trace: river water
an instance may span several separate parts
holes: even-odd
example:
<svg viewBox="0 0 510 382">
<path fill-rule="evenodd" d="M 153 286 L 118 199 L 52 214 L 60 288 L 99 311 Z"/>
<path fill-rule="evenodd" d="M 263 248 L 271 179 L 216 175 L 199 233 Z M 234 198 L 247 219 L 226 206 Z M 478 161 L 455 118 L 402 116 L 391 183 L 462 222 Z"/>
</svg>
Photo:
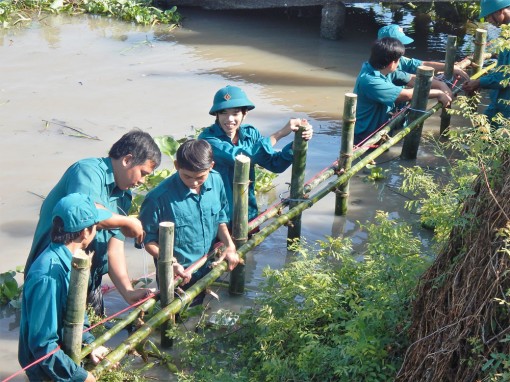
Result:
<svg viewBox="0 0 510 382">
<path fill-rule="evenodd" d="M 178 29 L 137 27 L 107 19 L 83 16 L 71 18 L 60 16 L 45 17 L 25 28 L 0 31 L 0 56 L 2 60 L 0 74 L 0 148 L 3 170 L 0 185 L 0 272 L 5 272 L 25 263 L 42 200 L 71 163 L 88 156 L 106 156 L 109 148 L 122 134 L 135 127 L 148 131 L 154 136 L 169 135 L 180 138 L 214 122 L 208 113 L 215 91 L 228 84 L 241 86 L 257 107 L 248 114 L 248 121 L 267 135 L 282 127 L 290 117 L 306 117 L 314 127 L 315 135 L 309 145 L 306 180 L 332 163 L 338 155 L 341 118 L 344 94 L 351 91 L 361 64 L 368 58 L 370 46 L 380 25 L 392 22 L 392 13 L 373 4 L 374 13 L 366 13 L 370 6 L 364 4 L 365 11 L 350 10 L 344 38 L 336 42 L 319 38 L 319 18 L 305 19 L 269 12 L 212 12 L 183 8 L 183 27 Z M 368 222 L 379 208 L 393 216 L 416 222 L 416 217 L 403 208 L 405 199 L 393 190 L 402 182 L 398 172 L 398 165 L 436 165 L 434 157 L 428 150 L 420 150 L 418 160 L 404 163 L 398 160 L 399 148 L 393 148 L 379 159 L 391 172 L 385 180 L 377 184 L 366 182 L 366 172 L 354 177 L 351 186 L 351 198 L 347 217 L 333 217 L 334 196 L 328 196 L 303 215 L 303 234 L 310 243 L 329 235 L 351 236 L 355 245 L 361 245 L 367 237 L 356 222 Z M 266 266 L 277 268 L 285 264 L 287 257 L 285 245 L 286 230 L 281 228 L 247 257 L 247 295 L 242 298 L 229 298 L 221 291 L 221 305 L 234 310 L 249 304 Z M 4 378 L 19 370 L 17 359 L 18 313 L 9 307 L 0 309 L 0 379 Z M 404 11 L 401 25 L 408 27 L 416 41 L 408 50 L 409 54 L 424 59 L 443 59 L 446 33 L 430 28 L 420 36 L 415 19 Z M 138 278 L 153 271 L 152 260 L 128 243 L 126 253 L 131 278 Z M 290 174 L 288 170 L 275 181 L 276 190 L 261 199 L 262 204 L 270 204 L 287 190 Z M 125 305 L 113 292 L 106 297 L 110 314 Z M 470 51 L 470 36 L 461 32 L 463 50 Z M 437 130 L 438 118 L 433 116 L 426 124 L 426 130 Z M 75 129 L 97 139 L 77 138 Z M 421 233 L 425 248 L 429 240 L 426 233 Z M 280 148 L 288 142 L 288 138 L 277 144 Z"/>
</svg>

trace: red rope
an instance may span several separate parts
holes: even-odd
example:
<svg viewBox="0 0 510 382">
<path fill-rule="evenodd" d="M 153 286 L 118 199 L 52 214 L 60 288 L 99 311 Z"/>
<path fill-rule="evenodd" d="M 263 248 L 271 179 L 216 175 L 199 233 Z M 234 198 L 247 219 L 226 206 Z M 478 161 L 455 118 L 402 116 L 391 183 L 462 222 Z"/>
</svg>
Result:
<svg viewBox="0 0 510 382">
<path fill-rule="evenodd" d="M 408 104 L 403 108 L 392 116 L 389 120 L 384 123 L 378 128 L 372 132 L 372 133 L 359 143 L 355 145 L 353 151 L 366 147 L 370 148 L 374 148 L 373 146 L 362 146 L 363 144 L 371 138 L 378 132 L 382 129 L 392 121 L 398 116 L 408 109 L 411 106 Z M 379 146 L 375 146 L 375 149 L 377 147 Z"/>
<path fill-rule="evenodd" d="M 50 356 L 58 351 L 61 347 L 59 344 L 56 348 L 49 353 L 31 363 L 12 375 L 3 380 L 2 382 L 6 382 L 26 371 L 26 370 L 39 363 Z"/>
</svg>

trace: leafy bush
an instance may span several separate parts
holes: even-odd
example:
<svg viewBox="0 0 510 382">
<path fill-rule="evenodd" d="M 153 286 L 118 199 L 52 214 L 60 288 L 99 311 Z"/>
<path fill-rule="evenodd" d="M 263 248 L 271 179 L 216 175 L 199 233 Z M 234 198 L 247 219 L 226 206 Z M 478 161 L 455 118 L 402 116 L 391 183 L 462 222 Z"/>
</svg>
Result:
<svg viewBox="0 0 510 382">
<path fill-rule="evenodd" d="M 240 316 L 240 327 L 218 339 L 211 339 L 209 332 L 204 335 L 187 333 L 184 343 L 183 361 L 189 370 L 180 374 L 181 381 L 383 381 L 392 380 L 401 362 L 406 345 L 405 329 L 408 325 L 410 302 L 418 277 L 429 262 L 420 255 L 420 241 L 412 236 L 409 226 L 390 219 L 386 214 L 378 212 L 375 223 L 365 226 L 369 233 L 367 252 L 355 259 L 349 240 L 330 237 L 319 243 L 319 248 L 296 248 L 300 258 L 280 270 L 266 270 L 262 294 L 255 302 L 255 307 Z"/>
</svg>

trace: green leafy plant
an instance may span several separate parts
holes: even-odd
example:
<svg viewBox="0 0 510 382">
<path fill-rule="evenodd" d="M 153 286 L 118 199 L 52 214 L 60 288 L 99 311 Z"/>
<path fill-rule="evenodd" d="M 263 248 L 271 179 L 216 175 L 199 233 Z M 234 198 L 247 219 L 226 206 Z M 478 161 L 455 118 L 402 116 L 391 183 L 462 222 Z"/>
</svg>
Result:
<svg viewBox="0 0 510 382">
<path fill-rule="evenodd" d="M 17 273 L 23 273 L 23 266 L 18 266 L 15 271 L 8 271 L 0 274 L 0 305 L 10 304 L 12 306 L 16 308 L 20 308 L 20 295 L 22 290 L 22 286 L 18 284 L 18 283 L 15 277 Z"/>
<path fill-rule="evenodd" d="M 268 192 L 275 187 L 273 180 L 277 178 L 278 175 L 262 167 L 255 165 L 255 193 L 264 193 Z"/>
<path fill-rule="evenodd" d="M 379 212 L 374 222 L 362 227 L 368 231 L 369 239 L 366 253 L 354 256 L 349 240 L 329 237 L 318 243 L 318 247 L 306 246 L 296 247 L 297 259 L 281 270 L 266 269 L 261 293 L 253 308 L 240 315 L 239 321 L 226 332 L 210 329 L 201 334 L 188 333 L 178 339 L 180 348 L 184 347 L 182 362 L 187 368 L 179 374 L 182 381 L 385 381 L 392 380 L 400 364 L 407 343 L 405 333 L 408 324 L 410 302 L 418 277 L 428 264 L 428 260 L 420 255 L 420 241 L 413 236 L 408 225 L 389 219 L 387 214 Z"/>
<path fill-rule="evenodd" d="M 0 2 L 0 20 L 3 28 L 9 28 L 21 23 L 29 22 L 34 18 L 39 18 L 41 13 L 52 14 L 64 13 L 72 15 L 87 13 L 102 15 L 109 17 L 114 17 L 118 19 L 144 25 L 167 24 L 172 28 L 179 25 L 181 18 L 176 7 L 166 10 L 162 10 L 153 6 L 151 0 L 40 0 L 36 1 L 30 0 L 6 0 Z"/>
<path fill-rule="evenodd" d="M 370 170 L 370 174 L 367 177 L 368 180 L 373 181 L 378 181 L 382 180 L 386 178 L 386 174 L 389 170 L 386 170 L 381 167 L 369 164 L 365 167 Z"/>
</svg>

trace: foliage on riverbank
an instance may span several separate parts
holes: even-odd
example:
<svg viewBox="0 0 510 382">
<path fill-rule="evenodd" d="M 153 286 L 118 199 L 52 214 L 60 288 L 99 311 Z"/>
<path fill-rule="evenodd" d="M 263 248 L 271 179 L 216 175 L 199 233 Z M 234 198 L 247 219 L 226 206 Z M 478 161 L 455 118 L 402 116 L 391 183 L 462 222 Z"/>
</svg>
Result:
<svg viewBox="0 0 510 382">
<path fill-rule="evenodd" d="M 409 225 L 390 219 L 386 213 L 378 212 L 375 222 L 363 227 L 369 234 L 366 252 L 354 257 L 348 239 L 330 238 L 320 242 L 318 248 L 297 248 L 296 260 L 281 270 L 266 269 L 261 298 L 257 299 L 255 307 L 241 315 L 240 324 L 227 333 L 213 330 L 205 335 L 188 332 L 186 340 L 179 338 L 177 346 L 186 348 L 182 356 L 187 370 L 179 375 L 182 381 L 354 381 L 386 381 L 392 379 L 399 367 L 407 344 L 405 332 L 410 316 L 409 306 L 416 280 L 428 265 L 428 260 L 420 255 L 420 241 L 414 237 Z"/>
<path fill-rule="evenodd" d="M 498 117 L 501 128 L 494 130 L 485 116 L 478 114 L 470 99 L 460 96 L 457 112 L 474 123 L 474 127 L 452 131 L 447 147 L 461 153 L 463 159 L 449 159 L 449 174 L 454 181 L 437 188 L 435 197 L 423 197 L 421 204 L 429 219 L 435 219 L 435 232 L 440 232 L 441 244 L 437 259 L 431 268 L 422 276 L 417 292 L 418 297 L 414 302 L 412 323 L 409 332 L 410 338 L 414 341 L 407 351 L 406 360 L 398 377 L 397 381 L 422 380 L 429 378 L 433 380 L 466 382 L 471 381 L 508 381 L 510 377 L 510 337 L 507 333 L 510 326 L 508 311 L 510 304 L 510 278 L 508 272 L 510 265 L 510 235 L 509 224 L 510 208 L 508 202 L 510 195 L 510 121 Z M 428 182 L 417 188 L 428 195 Z"/>
<path fill-rule="evenodd" d="M 76 15 L 85 13 L 115 18 L 121 20 L 143 25 L 167 24 L 172 28 L 179 25 L 182 16 L 177 11 L 176 7 L 166 10 L 162 10 L 152 5 L 152 0 L 40 0 L 36 1 L 30 0 L 4 0 L 0 2 L 0 21 L 3 28 L 10 28 L 19 24 L 30 22 L 34 19 L 39 19 L 46 14 L 61 14 Z"/>
</svg>

